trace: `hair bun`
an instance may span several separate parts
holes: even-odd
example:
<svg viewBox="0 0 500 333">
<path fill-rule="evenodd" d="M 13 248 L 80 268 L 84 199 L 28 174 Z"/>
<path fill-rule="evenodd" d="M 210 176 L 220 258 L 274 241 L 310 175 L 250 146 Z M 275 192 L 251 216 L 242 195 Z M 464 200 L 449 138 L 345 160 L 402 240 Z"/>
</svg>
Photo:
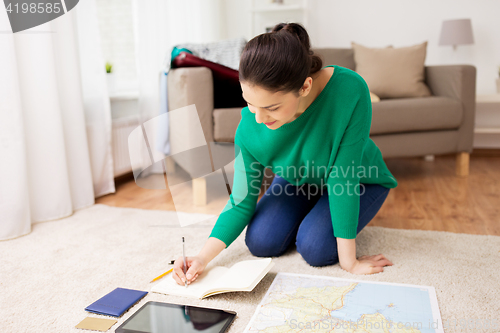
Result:
<svg viewBox="0 0 500 333">
<path fill-rule="evenodd" d="M 275 25 L 271 33 L 276 33 L 280 31 L 285 31 L 295 35 L 306 49 L 307 53 L 311 58 L 312 65 L 311 68 L 311 73 L 314 73 L 318 71 L 322 68 L 322 61 L 319 56 L 315 54 L 310 48 L 310 41 L 309 36 L 305 28 L 301 24 L 295 23 L 280 23 Z"/>
<path fill-rule="evenodd" d="M 293 34 L 297 36 L 304 47 L 309 51 L 310 47 L 309 37 L 306 30 L 305 29 L 301 24 L 295 23 L 280 23 L 276 25 L 275 25 L 271 33 L 275 33 L 281 31 L 286 31 Z"/>
<path fill-rule="evenodd" d="M 301 24 L 295 23 L 279 23 L 273 27 L 271 32 L 263 33 L 256 36 L 246 43 L 241 55 L 238 73 L 240 82 L 262 87 L 267 90 L 272 91 L 293 92 L 298 98 L 300 89 L 302 88 L 306 79 L 313 74 L 321 70 L 323 60 L 310 49 L 309 37 L 307 32 Z"/>
</svg>

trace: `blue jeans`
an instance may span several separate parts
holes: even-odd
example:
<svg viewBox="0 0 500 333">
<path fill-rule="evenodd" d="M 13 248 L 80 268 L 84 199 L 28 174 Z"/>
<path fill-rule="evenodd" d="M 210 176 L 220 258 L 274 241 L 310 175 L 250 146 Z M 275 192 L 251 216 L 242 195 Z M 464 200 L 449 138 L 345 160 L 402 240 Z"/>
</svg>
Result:
<svg viewBox="0 0 500 333">
<path fill-rule="evenodd" d="M 320 190 L 318 185 L 306 184 L 295 186 L 276 174 L 274 180 L 256 206 L 255 211 L 247 227 L 245 238 L 246 244 L 253 255 L 260 257 L 276 257 L 285 253 L 295 239 L 296 251 L 312 266 L 321 266 L 332 265 L 338 262 L 337 243 L 334 236 L 329 204 L 327 189 Z M 356 190 L 359 195 L 360 201 L 360 207 L 357 234 L 373 219 L 386 199 L 390 189 L 377 184 L 363 184 Z M 352 186 L 349 192 L 353 192 Z M 300 191 L 301 186 L 305 187 Z"/>
</svg>

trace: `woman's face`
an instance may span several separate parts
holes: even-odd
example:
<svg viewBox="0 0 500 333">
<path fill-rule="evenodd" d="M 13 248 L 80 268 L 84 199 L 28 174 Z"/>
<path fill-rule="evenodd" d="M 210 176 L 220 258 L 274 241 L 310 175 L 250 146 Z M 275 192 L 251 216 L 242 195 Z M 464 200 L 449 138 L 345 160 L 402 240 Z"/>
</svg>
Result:
<svg viewBox="0 0 500 333">
<path fill-rule="evenodd" d="M 291 92 L 287 93 L 279 92 L 271 92 L 258 86 L 252 86 L 240 81 L 243 93 L 243 97 L 247 103 L 250 111 L 255 114 L 256 123 L 263 123 L 269 128 L 274 130 L 286 123 L 294 120 L 296 113 L 300 111 L 304 104 L 304 98 L 308 95 L 312 85 L 312 78 L 308 76 L 302 88 L 299 92 L 300 96 L 298 97 Z"/>
</svg>

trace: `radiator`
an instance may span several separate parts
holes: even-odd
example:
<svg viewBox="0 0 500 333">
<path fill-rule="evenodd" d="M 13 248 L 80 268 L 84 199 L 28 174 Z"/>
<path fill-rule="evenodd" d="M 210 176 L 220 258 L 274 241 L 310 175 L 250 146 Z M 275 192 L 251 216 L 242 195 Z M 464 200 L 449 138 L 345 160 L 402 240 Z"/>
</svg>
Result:
<svg viewBox="0 0 500 333">
<path fill-rule="evenodd" d="M 118 177 L 127 173 L 132 172 L 129 155 L 128 142 L 128 136 L 139 124 L 138 116 L 133 116 L 131 117 L 127 117 L 115 119 L 112 120 L 112 140 L 114 167 L 114 178 Z"/>
</svg>

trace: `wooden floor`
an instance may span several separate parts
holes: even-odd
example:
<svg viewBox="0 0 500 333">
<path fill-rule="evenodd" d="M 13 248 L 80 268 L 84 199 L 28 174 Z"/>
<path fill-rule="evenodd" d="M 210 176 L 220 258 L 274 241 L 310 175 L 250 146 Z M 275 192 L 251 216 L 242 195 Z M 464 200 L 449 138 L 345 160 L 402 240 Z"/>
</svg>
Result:
<svg viewBox="0 0 500 333">
<path fill-rule="evenodd" d="M 468 177 L 455 177 L 455 155 L 447 155 L 435 156 L 434 161 L 427 161 L 422 158 L 401 158 L 384 160 L 398 182 L 398 186 L 391 190 L 385 202 L 378 213 L 369 225 L 403 229 L 414 229 L 447 231 L 459 233 L 490 235 L 500 235 L 500 150 L 475 149 L 470 156 L 470 173 Z M 219 214 L 228 200 L 224 188 L 207 193 L 208 202 L 206 206 L 196 208 L 192 203 L 192 193 L 189 183 L 170 186 L 170 191 L 163 189 L 147 189 L 139 187 L 134 181 L 133 176 L 129 175 L 116 180 L 116 192 L 97 199 L 96 203 L 119 207 L 127 207 L 162 210 L 174 210 L 212 214 Z M 150 178 L 145 186 L 153 187 L 166 186 L 162 174 Z M 167 179 L 179 183 L 188 177 L 177 167 L 176 172 Z M 176 201 L 174 205 L 171 193 L 175 193 Z M 210 187 L 209 180 L 206 187 Z"/>
</svg>

